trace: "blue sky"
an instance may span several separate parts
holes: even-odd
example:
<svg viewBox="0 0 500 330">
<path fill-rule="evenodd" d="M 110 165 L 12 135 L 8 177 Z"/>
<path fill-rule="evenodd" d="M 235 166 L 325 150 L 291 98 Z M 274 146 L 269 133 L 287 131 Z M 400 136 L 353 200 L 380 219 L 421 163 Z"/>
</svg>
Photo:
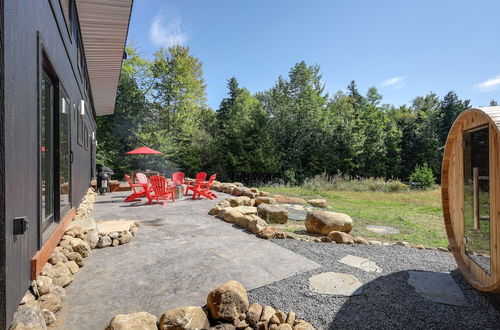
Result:
<svg viewBox="0 0 500 330">
<path fill-rule="evenodd" d="M 299 61 L 320 65 L 327 91 L 331 94 L 346 87 L 351 80 L 355 79 L 361 92 L 365 93 L 369 87 L 375 86 L 384 97 L 383 102 L 397 105 L 409 103 L 416 96 L 432 91 L 442 96 L 450 90 L 456 91 L 460 98 L 470 99 L 474 106 L 488 105 L 491 98 L 500 101 L 500 28 L 498 24 L 500 9 L 500 0 L 294 0 L 135 0 L 129 33 L 128 42 L 134 44 L 144 56 L 149 57 L 159 48 L 177 44 L 191 47 L 191 53 L 202 61 L 207 86 L 207 99 L 212 108 L 217 109 L 221 100 L 227 95 L 226 80 L 233 76 L 237 77 L 241 85 L 254 92 L 271 88 L 280 74 L 286 76 L 290 68 Z"/>
</svg>

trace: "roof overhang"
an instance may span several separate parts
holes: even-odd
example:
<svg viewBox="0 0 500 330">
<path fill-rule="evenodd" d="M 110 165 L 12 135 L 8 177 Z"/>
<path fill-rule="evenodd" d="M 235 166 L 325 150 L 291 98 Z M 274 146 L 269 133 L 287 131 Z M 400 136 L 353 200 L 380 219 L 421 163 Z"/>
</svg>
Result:
<svg viewBox="0 0 500 330">
<path fill-rule="evenodd" d="M 76 3 L 84 50 L 90 82 L 94 107 L 97 115 L 106 115 L 114 113 L 117 89 L 120 75 L 122 62 L 129 24 L 133 0 L 77 0 Z"/>
</svg>

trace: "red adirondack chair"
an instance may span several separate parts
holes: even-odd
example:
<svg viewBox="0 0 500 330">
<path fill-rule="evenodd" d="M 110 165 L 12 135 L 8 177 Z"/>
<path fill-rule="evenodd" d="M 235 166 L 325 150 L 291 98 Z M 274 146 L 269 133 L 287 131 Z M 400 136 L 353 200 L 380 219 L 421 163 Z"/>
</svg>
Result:
<svg viewBox="0 0 500 330">
<path fill-rule="evenodd" d="M 172 174 L 172 181 L 174 186 L 180 186 L 184 184 L 184 180 L 185 174 L 182 172 L 176 172 Z"/>
<path fill-rule="evenodd" d="M 197 185 L 195 185 L 195 189 L 193 191 L 193 199 L 203 196 L 211 200 L 218 197 L 210 190 L 210 189 L 216 177 L 216 174 L 212 174 L 214 175 L 211 175 L 208 182 L 201 183 Z"/>
<path fill-rule="evenodd" d="M 175 202 L 174 186 L 168 186 L 166 179 L 163 177 L 155 175 L 156 176 L 151 176 L 149 180 L 151 184 L 152 190 L 148 198 L 149 200 L 147 204 L 151 204 L 154 199 L 158 202 L 163 201 L 163 205 L 167 204 L 168 199 L 172 199 L 173 202 Z"/>
<path fill-rule="evenodd" d="M 147 196 L 146 195 L 146 191 L 143 186 L 142 184 L 134 184 L 131 179 L 129 175 L 125 175 L 125 177 L 129 184 L 133 192 L 133 193 L 126 197 L 125 202 L 130 202 L 139 200 L 139 198 Z"/>
<path fill-rule="evenodd" d="M 198 185 L 204 182 L 206 178 L 207 174 L 206 172 L 200 172 L 196 174 L 195 181 L 193 185 L 187 184 L 185 192 L 185 195 L 187 195 L 189 190 L 193 191 L 194 192 L 196 185 Z"/>
</svg>

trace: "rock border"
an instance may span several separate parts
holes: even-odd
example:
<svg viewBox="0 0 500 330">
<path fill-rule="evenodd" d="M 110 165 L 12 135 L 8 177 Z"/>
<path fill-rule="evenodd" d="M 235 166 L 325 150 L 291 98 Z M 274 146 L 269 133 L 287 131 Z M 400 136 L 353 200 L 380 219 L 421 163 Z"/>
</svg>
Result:
<svg viewBox="0 0 500 330">
<path fill-rule="evenodd" d="M 75 275 L 85 263 L 84 259 L 90 255 L 92 249 L 104 247 L 98 244 L 103 237 L 99 235 L 97 226 L 94 219 L 88 217 L 93 209 L 93 205 L 98 195 L 93 189 L 89 188 L 80 203 L 73 219 L 63 236 L 36 280 L 32 281 L 30 288 L 26 293 L 14 315 L 14 320 L 9 329 L 45 329 L 56 321 L 56 314 L 62 307 L 62 302 L 65 295 L 65 287 L 71 284 Z M 115 246 L 128 243 L 136 233 L 140 224 L 138 220 L 134 222 L 130 231 L 116 233 L 116 237 L 109 246 Z"/>
<path fill-rule="evenodd" d="M 256 214 L 254 215 L 243 214 L 236 209 L 240 206 L 258 206 L 262 204 L 277 204 L 278 201 L 286 201 L 290 199 L 289 197 L 278 195 L 272 196 L 267 192 L 254 188 L 247 188 L 243 184 L 238 182 L 228 183 L 223 183 L 216 181 L 212 187 L 214 190 L 236 196 L 227 198 L 223 201 L 216 204 L 208 213 L 220 219 L 247 230 L 261 238 L 266 239 L 293 239 L 303 241 L 323 243 L 327 242 L 337 244 L 357 244 L 381 246 L 401 246 L 419 249 L 437 250 L 443 252 L 451 252 L 450 248 L 438 247 L 437 248 L 420 245 L 412 245 L 409 243 L 401 241 L 393 243 L 376 240 L 367 240 L 360 236 L 354 237 L 347 232 L 336 231 L 332 231 L 326 235 L 304 235 L 283 231 L 268 225 L 266 221 Z M 291 198 L 301 204 L 309 204 L 318 207 L 327 208 L 327 201 L 323 199 L 317 199 L 305 200 L 297 198 Z"/>
<path fill-rule="evenodd" d="M 250 304 L 247 292 L 243 285 L 237 281 L 230 281 L 209 292 L 206 306 L 187 306 L 165 311 L 158 320 L 153 314 L 145 312 L 126 314 L 120 314 L 111 319 L 105 329 L 106 330 L 138 329 L 147 330 L 177 330 L 184 329 L 188 330 L 201 329 L 244 330 L 256 329 L 261 330 L 316 330 L 311 324 L 297 317 L 296 313 L 291 310 L 287 313 L 269 306 L 256 303 Z"/>
</svg>

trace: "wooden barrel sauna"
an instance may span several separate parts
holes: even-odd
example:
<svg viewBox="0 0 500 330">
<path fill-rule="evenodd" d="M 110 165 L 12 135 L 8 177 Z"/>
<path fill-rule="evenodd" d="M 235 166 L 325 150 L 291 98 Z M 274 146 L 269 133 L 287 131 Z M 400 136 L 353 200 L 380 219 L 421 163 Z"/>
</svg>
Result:
<svg viewBox="0 0 500 330">
<path fill-rule="evenodd" d="M 460 114 L 454 123 L 449 133 L 444 152 L 442 167 L 442 203 L 446 230 L 451 250 L 461 272 L 471 285 L 480 291 L 500 293 L 500 251 L 498 245 L 500 241 L 500 106 L 493 107 L 472 108 Z"/>
</svg>

